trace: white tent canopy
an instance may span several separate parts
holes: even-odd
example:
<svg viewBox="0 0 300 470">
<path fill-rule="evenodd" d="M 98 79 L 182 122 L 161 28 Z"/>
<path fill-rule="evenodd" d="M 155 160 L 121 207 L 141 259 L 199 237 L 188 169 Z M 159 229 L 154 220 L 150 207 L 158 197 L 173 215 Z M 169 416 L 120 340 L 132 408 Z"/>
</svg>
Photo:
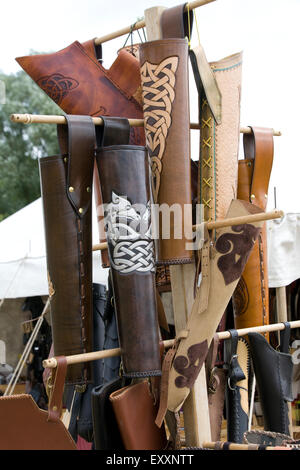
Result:
<svg viewBox="0 0 300 470">
<path fill-rule="evenodd" d="M 40 295 L 48 295 L 47 269 L 44 226 L 42 202 L 40 198 L 4 220 L 0 224 L 0 299 L 16 298 Z M 101 259 L 100 252 L 93 252 L 93 282 L 103 284 L 107 283 L 108 270 L 101 267 Z M 93 204 L 93 245 L 99 242 L 96 214 L 95 208 Z"/>
</svg>

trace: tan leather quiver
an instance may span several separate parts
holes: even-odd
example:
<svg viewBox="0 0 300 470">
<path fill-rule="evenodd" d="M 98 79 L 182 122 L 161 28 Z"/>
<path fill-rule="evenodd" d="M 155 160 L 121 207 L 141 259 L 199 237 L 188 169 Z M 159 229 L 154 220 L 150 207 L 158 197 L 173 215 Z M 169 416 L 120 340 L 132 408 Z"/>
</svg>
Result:
<svg viewBox="0 0 300 470">
<path fill-rule="evenodd" d="M 267 248 L 266 225 L 265 222 L 247 263 L 242 276 L 233 295 L 234 322 L 236 329 L 269 324 L 269 318 L 268 271 L 267 262 Z M 244 135 L 243 141 L 244 147 L 244 159 L 239 160 L 238 185 L 238 198 L 252 203 L 264 210 L 266 209 L 269 182 L 273 161 L 273 129 L 259 128 L 252 127 L 252 133 Z"/>
</svg>

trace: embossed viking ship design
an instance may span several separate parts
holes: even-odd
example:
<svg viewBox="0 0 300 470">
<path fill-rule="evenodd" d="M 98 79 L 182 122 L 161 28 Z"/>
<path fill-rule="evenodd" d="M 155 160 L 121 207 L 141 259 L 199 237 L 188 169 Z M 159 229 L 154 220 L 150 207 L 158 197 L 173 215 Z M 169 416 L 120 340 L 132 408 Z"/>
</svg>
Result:
<svg viewBox="0 0 300 470">
<path fill-rule="evenodd" d="M 171 116 L 172 108 L 172 104 L 175 98 L 176 71 L 178 66 L 178 57 L 175 56 L 164 59 L 160 64 L 153 64 L 146 61 L 141 68 L 141 76 L 143 91 L 144 115 L 146 139 L 149 155 L 151 159 L 152 181 L 152 187 L 154 202 L 157 202 L 158 195 L 160 184 L 160 176 L 163 165 L 163 157 L 165 149 L 167 134 L 172 122 Z"/>
<path fill-rule="evenodd" d="M 131 273 L 135 271 L 141 272 L 154 271 L 155 268 L 153 242 L 151 238 L 151 210 L 150 201 L 144 206 L 137 204 L 132 204 L 126 197 L 117 195 L 113 190 L 112 195 L 111 202 L 106 205 L 104 213 L 105 226 L 110 248 L 110 255 L 112 266 L 118 271 L 122 273 Z"/>
</svg>

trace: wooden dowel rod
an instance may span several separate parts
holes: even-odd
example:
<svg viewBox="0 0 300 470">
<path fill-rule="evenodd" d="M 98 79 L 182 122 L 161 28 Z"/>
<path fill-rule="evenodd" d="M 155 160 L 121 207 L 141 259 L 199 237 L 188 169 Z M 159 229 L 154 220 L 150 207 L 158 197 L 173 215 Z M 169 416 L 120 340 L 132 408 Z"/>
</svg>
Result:
<svg viewBox="0 0 300 470">
<path fill-rule="evenodd" d="M 10 120 L 15 123 L 30 124 L 40 123 L 43 124 L 66 124 L 67 122 L 65 116 L 53 115 L 43 115 L 23 114 L 19 114 L 15 113 L 10 116 Z M 128 119 L 130 126 L 137 127 L 144 127 L 144 119 Z M 99 117 L 93 117 L 92 119 L 95 125 L 103 125 L 103 120 Z M 240 133 L 246 134 L 251 133 L 251 127 L 240 127 Z M 195 130 L 199 130 L 201 126 L 197 123 L 190 123 L 190 129 Z M 281 132 L 273 130 L 273 136 L 282 136 Z"/>
<path fill-rule="evenodd" d="M 284 211 L 275 210 L 266 213 L 262 213 L 245 216 L 230 218 L 222 220 L 218 220 L 210 222 L 206 222 L 202 224 L 194 225 L 193 228 L 194 230 L 198 230 L 202 228 L 204 224 L 207 226 L 208 230 L 212 230 L 230 226 L 233 226 L 248 223 L 252 223 L 260 221 L 271 220 L 284 217 Z M 108 248 L 107 242 L 102 242 L 93 246 L 93 251 L 100 251 Z"/>
<path fill-rule="evenodd" d="M 143 19 L 129 26 L 123 28 L 119 30 L 97 38 L 94 41 L 96 45 L 99 45 L 129 33 L 145 27 L 146 25 L 145 20 Z M 192 10 L 205 5 L 213 2 L 217 0 L 197 0 L 189 3 L 185 5 L 185 11 Z"/>
<path fill-rule="evenodd" d="M 243 450 L 247 451 L 251 450 L 251 445 L 245 444 L 233 443 L 229 443 L 228 450 Z M 219 443 L 213 442 L 204 442 L 202 445 L 203 448 L 210 449 L 214 450 L 219 448 Z M 275 446 L 267 446 L 266 445 L 265 450 L 269 451 L 276 450 L 282 450 L 284 449 L 289 450 L 291 449 L 287 447 Z M 259 446 L 257 444 L 257 451 Z"/>
<path fill-rule="evenodd" d="M 88 362 L 109 357 L 120 356 L 121 354 L 121 348 L 114 348 L 116 349 L 111 349 L 82 354 L 74 355 L 70 356 L 66 356 L 67 363 L 68 365 L 80 363 L 84 362 Z M 266 332 L 283 330 L 286 326 L 282 323 L 275 324 L 271 324 L 267 325 L 241 329 L 237 330 L 238 336 L 244 336 L 251 332 L 255 332 L 262 333 Z M 54 368 L 58 365 L 55 357 L 53 357 L 43 361 L 43 368 Z M 229 331 L 222 332 L 217 332 L 219 339 L 227 339 L 231 336 Z M 166 349 L 171 347 L 174 345 L 175 339 L 163 341 L 164 347 Z M 291 328 L 300 328 L 300 320 L 289 322 Z"/>
</svg>

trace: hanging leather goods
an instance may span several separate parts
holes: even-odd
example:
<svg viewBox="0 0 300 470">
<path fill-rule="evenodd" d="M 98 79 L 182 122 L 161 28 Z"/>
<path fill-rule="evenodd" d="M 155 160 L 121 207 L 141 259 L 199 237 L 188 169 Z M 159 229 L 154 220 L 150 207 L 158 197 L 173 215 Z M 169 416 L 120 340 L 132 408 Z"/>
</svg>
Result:
<svg viewBox="0 0 300 470">
<path fill-rule="evenodd" d="M 243 337 L 239 338 L 236 330 L 229 330 L 231 335 L 230 339 L 224 341 L 224 367 L 227 372 L 226 401 L 227 440 L 236 443 L 243 443 L 244 434 L 248 429 L 248 416 L 249 408 L 248 385 L 250 366 L 250 354 L 248 344 Z"/>
<path fill-rule="evenodd" d="M 67 365 L 65 357 L 56 357 L 57 363 L 57 368 L 53 370 L 51 378 L 52 386 L 52 391 L 48 406 L 48 411 L 43 410 L 38 407 L 31 395 L 24 394 L 0 397 L 0 417 L 2 425 L 0 428 L 0 450 L 77 450 L 76 445 L 60 418 L 62 411 L 62 401 Z"/>
<path fill-rule="evenodd" d="M 141 84 L 139 60 L 125 49 L 120 50 L 116 59 L 108 70 L 102 66 L 102 49 L 101 45 L 96 46 L 93 39 L 82 44 L 77 41 L 55 53 L 26 56 L 15 59 L 25 71 L 56 104 L 67 114 L 98 116 L 103 115 L 142 119 L 143 115 L 141 95 Z M 144 128 L 132 127 L 130 131 L 130 143 L 136 145 L 145 145 L 145 140 Z M 101 192 L 98 172 L 94 170 L 94 181 L 96 209 L 102 205 Z M 101 213 L 98 217 L 99 243 L 106 241 Z M 103 267 L 108 267 L 109 263 L 107 250 L 102 250 L 101 255 Z"/>
<path fill-rule="evenodd" d="M 57 126 L 61 155 L 45 157 L 39 160 L 40 175 L 44 217 L 47 261 L 52 330 L 52 335 L 54 346 L 54 355 L 61 355 L 65 356 L 93 351 L 92 332 L 92 238 L 91 224 L 92 192 L 95 140 L 95 127 L 90 116 L 66 116 L 68 125 Z M 89 363 L 72 365 L 68 368 L 66 384 L 85 384 L 91 380 L 91 367 Z"/>
<path fill-rule="evenodd" d="M 162 31 L 162 39 L 141 44 L 139 54 L 140 58 L 143 106 L 146 143 L 151 162 L 153 199 L 155 204 L 168 208 L 172 211 L 172 215 L 159 214 L 158 229 L 158 236 L 156 251 L 158 265 L 163 264 L 167 265 L 189 263 L 193 262 L 193 251 L 187 249 L 186 244 L 192 242 L 192 208 L 190 148 L 188 74 L 188 44 L 183 35 L 187 32 L 181 27 L 183 11 L 183 7 L 178 7 L 177 13 L 169 18 L 170 10 L 164 12 L 161 23 Z"/>
<path fill-rule="evenodd" d="M 289 353 L 290 326 L 285 322 L 286 328 L 280 332 L 280 351 L 275 350 L 261 334 L 257 333 L 249 333 L 248 335 L 251 354 L 257 385 L 263 413 L 264 425 L 264 430 L 283 434 L 290 435 L 289 427 L 291 423 L 289 421 L 288 402 L 293 400 L 292 388 L 293 366 L 292 356 Z"/>
<path fill-rule="evenodd" d="M 269 324 L 269 300 L 268 277 L 267 254 L 267 244 L 266 223 L 264 223 L 260 234 L 248 261 L 240 281 L 233 295 L 234 322 L 236 328 L 245 328 L 249 327 Z M 238 198 L 249 201 L 264 210 L 266 209 L 269 183 L 272 168 L 274 147 L 273 140 L 273 129 L 251 127 L 252 133 L 243 136 L 244 150 L 244 159 L 239 160 L 238 183 Z"/>
<path fill-rule="evenodd" d="M 122 351 L 122 364 L 125 377 L 143 377 L 161 375 L 155 280 L 155 267 L 154 244 L 152 237 L 151 205 L 152 201 L 149 160 L 145 147 L 120 144 L 101 147 L 101 143 L 97 151 L 96 158 L 99 171 L 104 207 L 105 224 L 109 253 L 115 306 L 117 316 L 120 347 Z M 118 137 L 129 127 L 128 120 L 120 119 L 118 125 L 110 130 L 116 136 L 114 141 L 118 143 Z"/>
<path fill-rule="evenodd" d="M 200 286 L 196 288 L 196 294 L 191 313 L 184 331 L 186 337 L 181 339 L 170 371 L 168 393 L 168 404 L 167 408 L 171 411 L 178 411 L 189 394 L 200 371 L 207 355 L 209 346 L 222 316 L 242 273 L 250 253 L 259 234 L 262 222 L 250 224 L 246 224 L 219 229 L 217 238 L 214 242 L 211 236 L 206 236 L 203 245 L 201 255 L 201 279 Z M 234 217 L 262 212 L 260 209 L 249 203 L 233 199 L 227 217 Z"/>
</svg>

